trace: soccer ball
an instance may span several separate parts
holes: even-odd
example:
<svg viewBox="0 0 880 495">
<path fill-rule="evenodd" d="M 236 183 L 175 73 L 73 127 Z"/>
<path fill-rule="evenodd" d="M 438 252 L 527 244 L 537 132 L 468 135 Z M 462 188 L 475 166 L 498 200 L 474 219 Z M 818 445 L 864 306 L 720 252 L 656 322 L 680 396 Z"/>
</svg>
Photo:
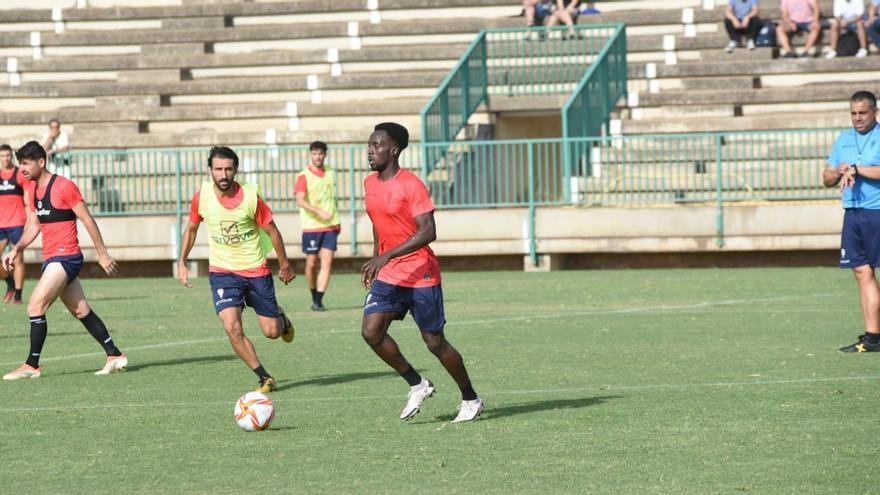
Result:
<svg viewBox="0 0 880 495">
<path fill-rule="evenodd" d="M 274 407 L 273 402 L 265 395 L 257 391 L 247 393 L 239 398 L 235 405 L 234 411 L 235 419 L 239 426 L 246 431 L 261 431 L 268 428 L 274 416 Z"/>
</svg>

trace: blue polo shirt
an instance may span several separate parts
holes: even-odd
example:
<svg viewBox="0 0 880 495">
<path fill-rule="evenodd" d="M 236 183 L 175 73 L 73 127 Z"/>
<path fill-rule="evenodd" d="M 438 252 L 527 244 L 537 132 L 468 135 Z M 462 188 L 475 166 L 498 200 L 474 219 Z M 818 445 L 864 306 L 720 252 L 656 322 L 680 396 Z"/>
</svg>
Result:
<svg viewBox="0 0 880 495">
<path fill-rule="evenodd" d="M 729 4 L 733 11 L 736 18 L 741 20 L 758 4 L 757 0 L 729 0 Z"/>
<path fill-rule="evenodd" d="M 872 131 L 863 135 L 856 132 L 853 128 L 843 131 L 835 141 L 826 163 L 833 168 L 837 168 L 840 163 L 853 164 L 859 163 L 858 167 L 880 166 L 880 125 L 875 125 Z M 880 209 L 880 180 L 872 180 L 859 175 L 853 187 L 844 189 L 842 197 L 843 208 Z M 861 150 L 861 158 L 859 161 L 859 150 Z"/>
</svg>

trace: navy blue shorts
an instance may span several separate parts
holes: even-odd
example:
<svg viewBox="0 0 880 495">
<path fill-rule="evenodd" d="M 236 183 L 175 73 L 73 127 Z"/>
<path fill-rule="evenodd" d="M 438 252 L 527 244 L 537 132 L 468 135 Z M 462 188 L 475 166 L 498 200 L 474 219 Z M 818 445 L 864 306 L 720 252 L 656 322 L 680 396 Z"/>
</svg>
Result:
<svg viewBox="0 0 880 495">
<path fill-rule="evenodd" d="M 809 33 L 811 28 L 811 23 L 795 23 L 796 27 L 794 31 L 789 31 L 790 34 Z"/>
<path fill-rule="evenodd" d="M 216 313 L 231 307 L 250 307 L 260 316 L 280 318 L 281 314 L 277 303 L 272 275 L 267 275 L 260 277 L 245 277 L 229 273 L 209 273 L 209 277 Z"/>
<path fill-rule="evenodd" d="M 4 240 L 8 240 L 12 244 L 17 244 L 21 238 L 23 234 L 24 226 L 14 227 L 0 228 L 0 241 Z"/>
<path fill-rule="evenodd" d="M 553 9 L 545 4 L 538 3 L 535 7 L 535 12 L 534 17 L 535 15 L 536 24 L 540 20 L 549 17 L 553 15 Z"/>
<path fill-rule="evenodd" d="M 79 275 L 83 266 L 84 260 L 82 253 L 68 256 L 58 256 L 49 258 L 43 261 L 41 268 L 41 275 L 50 263 L 60 263 L 67 276 L 68 283 L 73 282 Z"/>
<path fill-rule="evenodd" d="M 396 320 L 403 320 L 407 312 L 411 313 L 420 330 L 427 332 L 437 332 L 442 331 L 446 323 L 442 290 L 441 285 L 422 288 L 414 288 L 399 286 L 375 280 L 365 302 L 364 309 L 364 316 L 375 313 L 397 313 Z"/>
<path fill-rule="evenodd" d="M 841 249 L 840 268 L 855 268 L 860 266 L 869 265 L 873 267 L 880 267 L 880 210 L 851 208 L 845 211 L 843 226 L 841 236 Z"/>
<path fill-rule="evenodd" d="M 337 251 L 337 239 L 340 231 L 332 230 L 334 231 L 310 232 L 304 232 L 302 235 L 302 252 L 308 255 L 317 255 L 321 248 L 333 251 Z"/>
</svg>

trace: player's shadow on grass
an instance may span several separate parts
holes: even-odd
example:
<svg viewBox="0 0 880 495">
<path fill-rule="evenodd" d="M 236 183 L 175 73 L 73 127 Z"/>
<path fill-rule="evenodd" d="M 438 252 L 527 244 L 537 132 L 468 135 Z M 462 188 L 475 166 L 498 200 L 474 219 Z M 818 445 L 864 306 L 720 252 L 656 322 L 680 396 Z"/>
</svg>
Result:
<svg viewBox="0 0 880 495">
<path fill-rule="evenodd" d="M 203 356 L 150 362 L 138 363 L 127 367 L 125 372 L 136 372 L 146 368 L 168 366 L 178 366 L 198 364 L 208 364 L 226 361 L 230 361 L 238 359 L 234 354 L 226 354 L 225 355 Z"/>
<path fill-rule="evenodd" d="M 71 336 L 77 335 L 78 336 L 88 336 L 88 333 L 83 329 L 78 331 L 62 332 L 50 332 L 49 335 L 54 338 L 54 337 Z M 9 339 L 20 339 L 23 341 L 27 341 L 29 334 L 19 333 L 17 334 L 12 334 L 0 335 L 0 340 Z"/>
<path fill-rule="evenodd" d="M 276 432 L 291 431 L 296 430 L 299 428 L 293 426 L 275 427 L 271 427 L 264 431 L 271 433 L 272 432 Z"/>
<path fill-rule="evenodd" d="M 588 397 L 575 399 L 550 400 L 529 402 L 498 407 L 493 407 L 489 403 L 482 414 L 479 420 L 490 420 L 504 417 L 537 412 L 564 409 L 578 409 L 600 405 L 610 400 L 622 398 L 622 396 L 600 396 L 598 397 Z M 437 416 L 430 422 L 445 422 L 453 420 L 455 416 L 454 414 Z"/>
<path fill-rule="evenodd" d="M 90 301 L 111 301 L 130 300 L 135 299 L 131 296 L 91 296 L 87 299 Z"/>
<path fill-rule="evenodd" d="M 298 387 L 311 386 L 321 386 L 338 384 L 383 377 L 394 377 L 399 375 L 393 372 L 381 371 L 383 372 L 366 372 L 320 376 L 302 380 L 292 381 L 281 381 L 277 389 L 279 391 L 285 390 Z"/>
</svg>

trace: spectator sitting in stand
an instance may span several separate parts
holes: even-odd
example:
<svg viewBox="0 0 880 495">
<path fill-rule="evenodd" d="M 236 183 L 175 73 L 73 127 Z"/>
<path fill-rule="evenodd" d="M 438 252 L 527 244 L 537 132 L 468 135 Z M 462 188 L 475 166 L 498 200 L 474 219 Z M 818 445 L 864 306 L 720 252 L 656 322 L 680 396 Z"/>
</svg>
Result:
<svg viewBox="0 0 880 495">
<path fill-rule="evenodd" d="M 746 35 L 747 41 L 746 45 L 749 50 L 755 50 L 755 40 L 761 28 L 761 22 L 758 16 L 758 5 L 757 0 L 729 0 L 729 4 L 725 14 L 725 27 L 730 39 L 725 49 L 726 53 L 732 53 L 737 46 L 742 35 Z"/>
<path fill-rule="evenodd" d="M 818 0 L 781 0 L 782 19 L 777 28 L 777 38 L 782 47 L 781 54 L 782 58 L 796 58 L 797 55 L 792 48 L 790 38 L 800 33 L 809 33 L 802 55 L 804 57 L 810 57 L 821 33 L 821 27 L 820 22 L 821 12 Z"/>
<path fill-rule="evenodd" d="M 834 58 L 838 55 L 837 50 L 841 35 L 844 30 L 852 32 L 856 32 L 860 48 L 854 56 L 860 58 L 867 56 L 867 37 L 863 18 L 865 14 L 864 0 L 834 0 L 833 7 L 834 18 L 831 20 L 830 27 L 831 38 L 830 45 L 830 51 L 826 54 L 826 58 L 830 59 Z M 852 55 L 851 51 L 848 55 Z"/>
<path fill-rule="evenodd" d="M 867 37 L 880 49 L 880 0 L 873 0 L 869 9 L 865 25 Z"/>
<path fill-rule="evenodd" d="M 555 0 L 555 8 L 552 17 L 549 18 L 546 24 L 549 27 L 564 23 L 568 28 L 568 36 L 572 38 L 578 36 L 573 26 L 576 22 L 579 11 L 580 0 Z"/>
</svg>

